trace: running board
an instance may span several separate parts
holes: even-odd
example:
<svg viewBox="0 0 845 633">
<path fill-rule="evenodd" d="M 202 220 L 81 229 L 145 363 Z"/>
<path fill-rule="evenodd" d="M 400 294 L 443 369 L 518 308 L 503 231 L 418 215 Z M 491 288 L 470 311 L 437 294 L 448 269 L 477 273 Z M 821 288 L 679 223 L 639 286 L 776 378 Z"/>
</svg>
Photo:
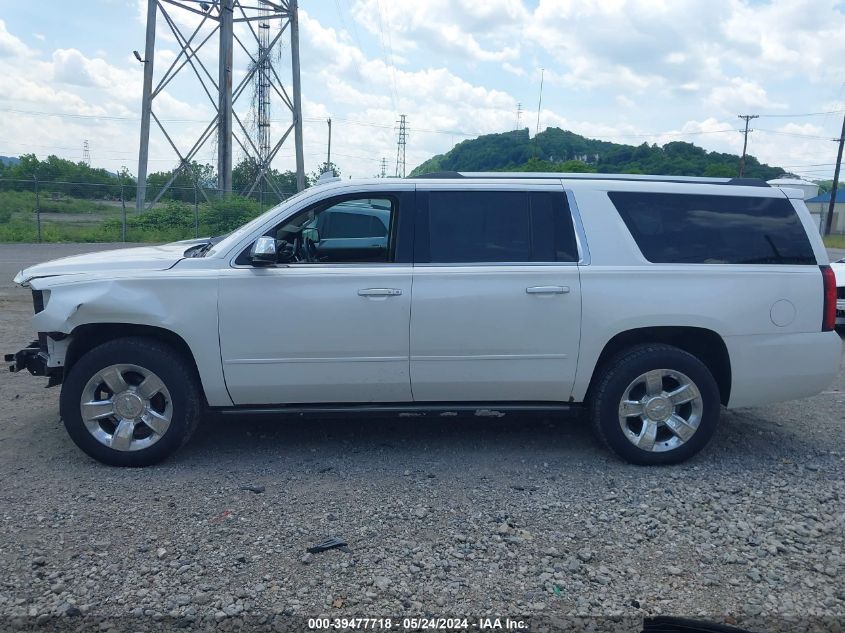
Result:
<svg viewBox="0 0 845 633">
<path fill-rule="evenodd" d="M 226 415 L 292 415 L 373 414 L 396 414 L 416 417 L 431 414 L 444 415 L 471 414 L 477 417 L 500 417 L 508 413 L 532 413 L 536 412 L 557 413 L 576 413 L 581 411 L 582 405 L 574 403 L 548 402 L 527 402 L 523 403 L 423 403 L 345 404 L 285 405 L 273 406 L 241 406 L 212 409 L 216 412 Z"/>
</svg>

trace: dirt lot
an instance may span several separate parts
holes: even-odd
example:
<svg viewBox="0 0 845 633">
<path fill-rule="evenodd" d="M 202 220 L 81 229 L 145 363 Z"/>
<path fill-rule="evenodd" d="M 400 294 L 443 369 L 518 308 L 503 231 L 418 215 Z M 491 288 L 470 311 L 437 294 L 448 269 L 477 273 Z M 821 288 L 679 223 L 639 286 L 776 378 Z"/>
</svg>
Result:
<svg viewBox="0 0 845 633">
<path fill-rule="evenodd" d="M 144 623 L 202 628 L 234 628 L 238 622 L 292 622 L 305 631 L 303 616 L 536 616 L 632 616 L 680 614 L 754 625 L 761 631 L 838 630 L 845 615 L 845 416 L 842 374 L 826 392 L 808 400 L 725 413 L 715 441 L 691 462 L 676 467 L 644 468 L 622 464 L 595 443 L 585 425 L 577 420 L 528 417 L 437 419 L 414 418 L 311 420 L 206 419 L 189 445 L 161 466 L 138 470 L 108 468 L 91 461 L 69 441 L 57 416 L 58 390 L 29 375 L 1 373 L 0 394 L 0 627 L 86 623 L 93 616 L 107 617 L 98 629 L 140 629 Z M 0 245 L 0 349 L 13 352 L 30 340 L 31 296 L 9 282 L 23 265 L 104 245 Z M 307 555 L 306 548 L 332 534 L 347 539 L 350 550 Z M 264 486 L 260 494 L 241 489 L 247 485 Z"/>
</svg>

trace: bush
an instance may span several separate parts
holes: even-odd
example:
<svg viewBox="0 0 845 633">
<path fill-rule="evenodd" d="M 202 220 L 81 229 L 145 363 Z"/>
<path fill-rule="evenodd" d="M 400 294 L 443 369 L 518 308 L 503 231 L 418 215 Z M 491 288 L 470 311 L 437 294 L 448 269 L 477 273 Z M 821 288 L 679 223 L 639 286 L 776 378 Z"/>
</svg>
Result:
<svg viewBox="0 0 845 633">
<path fill-rule="evenodd" d="M 236 196 L 199 205 L 196 219 L 193 205 L 178 201 L 169 201 L 164 206 L 127 216 L 126 241 L 161 243 L 193 238 L 197 236 L 213 236 L 228 233 L 262 213 L 260 204 L 253 200 Z M 34 195 L 30 192 L 11 192 L 0 192 L 0 242 L 33 242 L 37 240 L 37 230 L 34 212 Z M 87 242 L 120 241 L 122 237 L 122 222 L 117 207 L 115 215 L 100 222 L 47 221 L 42 224 L 42 242 Z M 89 201 L 75 200 L 80 205 L 92 205 Z"/>
<path fill-rule="evenodd" d="M 234 196 L 225 199 L 215 200 L 203 207 L 200 211 L 200 221 L 201 233 L 214 236 L 227 233 L 241 226 L 261 214 L 260 204 L 254 200 L 238 196 Z"/>
</svg>

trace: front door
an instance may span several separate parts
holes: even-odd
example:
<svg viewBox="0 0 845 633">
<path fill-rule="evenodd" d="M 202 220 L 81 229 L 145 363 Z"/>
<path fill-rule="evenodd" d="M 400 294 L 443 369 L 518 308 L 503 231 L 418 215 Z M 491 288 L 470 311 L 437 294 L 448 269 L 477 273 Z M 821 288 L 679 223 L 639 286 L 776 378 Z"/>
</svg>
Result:
<svg viewBox="0 0 845 633">
<path fill-rule="evenodd" d="M 411 326 L 411 376 L 414 401 L 523 401 L 568 401 L 574 381 L 580 341 L 581 301 L 577 243 L 566 198 L 560 185 L 538 185 L 529 191 L 508 189 L 507 185 L 490 185 L 482 189 L 458 190 L 432 186 L 425 192 L 419 190 Z"/>
<path fill-rule="evenodd" d="M 411 295 L 411 263 L 399 263 L 396 246 L 401 214 L 413 202 L 413 191 L 346 196 L 325 201 L 294 215 L 266 234 L 278 238 L 281 258 L 290 262 L 267 267 L 253 267 L 241 257 L 237 265 L 221 273 L 219 308 L 221 352 L 226 385 L 236 405 L 261 404 L 395 402 L 411 401 L 408 354 Z"/>
</svg>

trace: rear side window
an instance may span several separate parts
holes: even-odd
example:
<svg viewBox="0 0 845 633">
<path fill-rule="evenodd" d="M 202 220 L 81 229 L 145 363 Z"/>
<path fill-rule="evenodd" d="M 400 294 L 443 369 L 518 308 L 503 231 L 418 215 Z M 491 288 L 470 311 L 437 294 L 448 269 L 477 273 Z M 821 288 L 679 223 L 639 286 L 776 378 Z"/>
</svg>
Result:
<svg viewBox="0 0 845 633">
<path fill-rule="evenodd" d="M 733 196 L 627 192 L 609 192 L 609 196 L 646 259 L 654 263 L 767 264 L 816 264 L 815 256 L 806 233 L 792 204 L 784 198 L 764 198 Z"/>
<path fill-rule="evenodd" d="M 575 262 L 578 258 L 574 229 L 565 196 L 562 192 L 488 191 L 434 191 L 428 193 L 428 217 L 427 254 L 423 248 L 418 260 L 439 263 L 531 262 Z"/>
</svg>

